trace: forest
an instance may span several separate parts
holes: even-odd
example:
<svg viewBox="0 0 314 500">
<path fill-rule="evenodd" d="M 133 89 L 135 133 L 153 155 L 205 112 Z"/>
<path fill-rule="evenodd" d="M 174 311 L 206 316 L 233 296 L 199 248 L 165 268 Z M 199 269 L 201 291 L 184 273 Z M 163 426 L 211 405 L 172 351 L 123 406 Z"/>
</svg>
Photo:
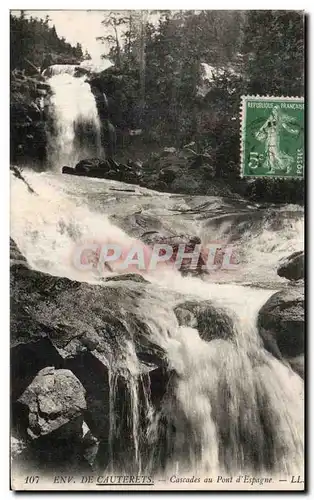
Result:
<svg viewBox="0 0 314 500">
<path fill-rule="evenodd" d="M 193 150 L 206 156 L 206 162 L 215 173 L 215 177 L 230 181 L 239 179 L 240 169 L 239 131 L 240 127 L 239 115 L 241 95 L 254 94 L 280 96 L 304 96 L 304 15 L 297 11 L 161 11 L 158 22 L 152 22 L 148 11 L 104 11 L 104 34 L 100 39 L 109 49 L 103 55 L 114 63 L 114 67 L 98 76 L 110 99 L 111 121 L 117 129 L 135 128 L 144 130 L 141 140 L 146 145 L 152 144 L 167 147 L 183 148 L 187 144 L 192 144 Z M 78 42 L 75 48 L 58 36 L 48 17 L 44 20 L 28 19 L 22 13 L 20 17 L 11 16 L 11 69 L 23 69 L 32 65 L 41 69 L 55 63 L 78 63 L 89 56 Z M 303 182 L 296 180 L 264 179 L 253 182 L 248 188 L 250 195 L 257 199 L 266 192 L 270 201 L 289 202 L 301 202 L 303 198 Z M 211 68 L 210 79 L 206 73 L 206 65 Z"/>
<path fill-rule="evenodd" d="M 10 64 L 11 70 L 17 69 L 21 70 L 25 69 L 28 70 L 32 64 L 41 71 L 51 64 L 77 64 L 82 60 L 84 55 L 80 42 L 74 47 L 70 44 L 66 42 L 65 38 L 59 38 L 57 34 L 55 26 L 50 26 L 50 19 L 48 14 L 45 19 L 34 18 L 34 17 L 27 18 L 22 10 L 19 16 L 14 15 L 10 12 Z"/>
</svg>

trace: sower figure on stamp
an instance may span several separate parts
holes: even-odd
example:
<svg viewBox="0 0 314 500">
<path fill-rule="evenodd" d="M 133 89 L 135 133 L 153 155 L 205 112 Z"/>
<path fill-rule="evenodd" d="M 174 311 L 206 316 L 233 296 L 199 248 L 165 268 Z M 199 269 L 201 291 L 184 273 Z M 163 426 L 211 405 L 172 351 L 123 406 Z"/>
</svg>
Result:
<svg viewBox="0 0 314 500">
<path fill-rule="evenodd" d="M 285 114 L 280 111 L 279 106 L 275 106 L 272 111 L 271 114 L 267 120 L 255 135 L 256 139 L 265 143 L 265 150 L 266 158 L 263 166 L 268 169 L 269 173 L 284 172 L 289 173 L 292 165 L 294 161 L 293 157 L 284 152 L 280 148 L 280 134 L 283 129 L 294 135 L 298 135 L 299 131 L 290 125 L 295 124 L 295 119 Z"/>
</svg>

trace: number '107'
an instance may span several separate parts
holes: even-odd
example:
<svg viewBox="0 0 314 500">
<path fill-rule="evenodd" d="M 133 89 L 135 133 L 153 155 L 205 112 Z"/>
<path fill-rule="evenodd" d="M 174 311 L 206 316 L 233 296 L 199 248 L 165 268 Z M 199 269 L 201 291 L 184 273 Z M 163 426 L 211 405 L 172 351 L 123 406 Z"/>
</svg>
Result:
<svg viewBox="0 0 314 500">
<path fill-rule="evenodd" d="M 39 476 L 35 475 L 37 476 L 27 476 L 25 479 L 25 483 L 28 484 L 37 484 L 39 481 Z"/>
</svg>

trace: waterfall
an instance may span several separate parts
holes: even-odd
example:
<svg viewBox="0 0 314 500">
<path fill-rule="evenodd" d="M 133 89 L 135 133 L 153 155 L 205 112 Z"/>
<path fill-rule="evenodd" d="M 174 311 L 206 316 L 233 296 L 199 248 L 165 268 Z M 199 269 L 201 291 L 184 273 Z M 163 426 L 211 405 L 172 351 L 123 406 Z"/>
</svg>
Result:
<svg viewBox="0 0 314 500">
<path fill-rule="evenodd" d="M 60 171 L 64 165 L 74 167 L 78 161 L 87 157 L 101 157 L 103 154 L 101 143 L 101 125 L 95 100 L 85 76 L 75 77 L 76 66 L 72 65 L 55 65 L 46 70 L 50 76 L 47 82 L 50 86 L 52 91 L 49 107 L 49 114 L 52 120 L 51 126 L 49 131 L 48 146 L 48 156 L 51 169 L 55 171 Z"/>
<path fill-rule="evenodd" d="M 150 333 L 150 339 L 165 352 L 169 369 L 173 374 L 159 408 L 152 405 L 148 374 L 143 372 L 132 341 L 121 343 L 117 341 L 115 347 L 105 353 L 109 376 L 109 404 L 108 473 L 145 473 L 185 474 L 229 474 L 237 472 L 283 474 L 299 474 L 303 469 L 303 381 L 291 369 L 274 358 L 263 349 L 256 325 L 257 312 L 274 291 L 246 287 L 233 283 L 225 284 L 205 282 L 197 278 L 184 278 L 172 270 L 161 275 L 145 276 L 152 284 L 138 301 L 137 312 Z M 118 212 L 121 204 L 124 213 L 131 203 L 135 211 L 136 203 L 132 197 L 121 201 L 110 188 L 110 182 L 75 178 L 65 181 L 59 174 L 26 172 L 25 176 L 37 194 L 30 193 L 25 184 L 16 178 L 12 177 L 12 199 L 20 201 L 11 205 L 11 234 L 31 265 L 35 268 L 52 274 L 99 284 L 99 276 L 90 273 L 84 275 L 72 267 L 70 258 L 74 245 L 83 238 L 127 245 L 134 239 L 113 223 L 106 214 Z M 216 339 L 209 342 L 202 339 L 197 328 L 180 326 L 173 315 L 176 293 L 188 300 L 212 300 L 217 306 L 228 310 L 233 321 L 234 337 L 229 340 Z M 283 248 L 292 250 L 303 242 L 300 218 L 295 220 L 294 211 L 286 207 L 290 222 L 282 225 L 277 233 L 271 232 L 271 225 L 258 231 L 257 245 L 247 237 L 248 227 L 244 228 L 244 241 L 248 241 L 252 267 L 258 267 L 266 240 L 280 255 Z M 154 194 L 138 190 L 146 204 Z M 123 310 L 135 306 L 122 302 Z M 94 211 L 90 207 L 89 199 L 95 200 Z M 160 207 L 167 202 L 158 197 Z M 167 195 L 157 194 L 165 200 Z M 119 392 L 123 387 L 123 399 Z"/>
</svg>

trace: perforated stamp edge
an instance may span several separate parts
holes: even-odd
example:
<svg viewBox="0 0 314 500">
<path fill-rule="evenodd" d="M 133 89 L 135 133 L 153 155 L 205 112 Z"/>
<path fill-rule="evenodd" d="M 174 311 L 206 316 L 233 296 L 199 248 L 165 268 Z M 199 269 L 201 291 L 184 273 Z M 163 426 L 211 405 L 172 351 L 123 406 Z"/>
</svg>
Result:
<svg viewBox="0 0 314 500">
<path fill-rule="evenodd" d="M 262 100 L 277 101 L 299 101 L 304 103 L 304 97 L 298 96 L 279 96 L 263 95 L 256 94 L 252 95 L 241 95 L 240 114 L 240 175 L 241 178 L 250 178 L 254 179 L 261 178 L 288 179 L 293 179 L 304 180 L 304 176 L 277 176 L 249 175 L 251 176 L 244 175 L 245 146 L 244 142 L 245 134 L 245 127 L 246 105 L 247 100 L 254 100 L 258 101 Z"/>
</svg>

